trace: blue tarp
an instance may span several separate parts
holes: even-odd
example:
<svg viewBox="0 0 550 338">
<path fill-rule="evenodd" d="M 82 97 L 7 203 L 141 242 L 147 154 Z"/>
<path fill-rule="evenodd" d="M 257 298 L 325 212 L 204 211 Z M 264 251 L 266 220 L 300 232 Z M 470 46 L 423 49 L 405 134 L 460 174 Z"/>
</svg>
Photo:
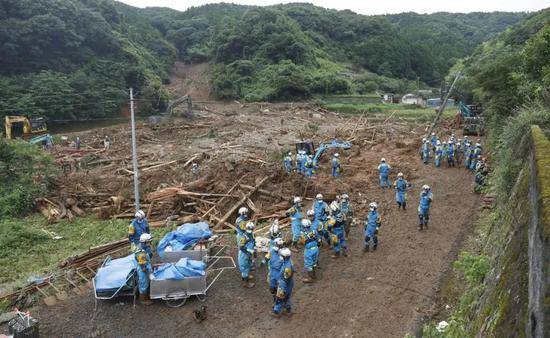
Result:
<svg viewBox="0 0 550 338">
<path fill-rule="evenodd" d="M 192 248 L 195 244 L 201 240 L 210 238 L 213 235 L 209 228 L 209 224 L 205 222 L 200 222 L 198 223 L 186 223 L 180 226 L 174 231 L 167 233 L 159 243 L 157 249 L 158 254 L 162 259 L 164 256 L 164 252 L 167 247 L 171 247 L 171 251 L 183 251 Z"/>
<path fill-rule="evenodd" d="M 199 277 L 205 275 L 206 264 L 201 261 L 191 260 L 185 257 L 180 259 L 177 263 L 166 263 L 159 266 L 153 273 L 155 279 L 164 280 L 179 280 L 183 279 L 187 277 Z"/>
<path fill-rule="evenodd" d="M 108 261 L 104 266 L 99 268 L 95 277 L 95 284 L 96 292 L 108 290 L 117 289 L 126 284 L 129 275 L 136 267 L 136 262 L 133 254 L 132 254 L 125 257 Z"/>
</svg>

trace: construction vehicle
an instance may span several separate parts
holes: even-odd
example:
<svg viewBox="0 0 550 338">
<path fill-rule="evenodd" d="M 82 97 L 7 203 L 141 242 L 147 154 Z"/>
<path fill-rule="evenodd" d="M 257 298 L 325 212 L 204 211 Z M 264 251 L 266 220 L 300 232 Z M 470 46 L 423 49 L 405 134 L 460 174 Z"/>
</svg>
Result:
<svg viewBox="0 0 550 338">
<path fill-rule="evenodd" d="M 328 143 L 323 143 L 319 144 L 319 146 L 316 151 L 312 141 L 308 141 L 298 142 L 295 144 L 296 148 L 296 152 L 301 150 L 305 151 L 307 155 L 311 155 L 315 154 L 313 158 L 313 163 L 316 164 L 321 155 L 328 149 L 335 148 L 350 149 L 352 144 L 346 141 L 334 140 Z"/>
<path fill-rule="evenodd" d="M 483 110 L 481 105 L 466 105 L 459 101 L 459 109 L 463 122 L 463 135 L 475 135 L 480 136 L 484 134 L 485 125 L 483 116 L 482 115 Z"/>
<path fill-rule="evenodd" d="M 30 118 L 26 116 L 5 116 L 5 137 L 8 139 L 12 139 L 21 138 L 28 141 L 32 141 L 33 144 L 40 142 L 39 138 L 42 138 L 46 135 L 47 131 L 46 121 L 45 118 L 41 117 Z"/>
<path fill-rule="evenodd" d="M 154 129 L 158 128 L 160 125 L 168 123 L 168 122 L 172 116 L 175 116 L 174 112 L 174 108 L 186 102 L 187 107 L 186 112 L 182 115 L 185 117 L 192 117 L 192 101 L 190 95 L 186 95 L 174 100 L 169 102 L 169 104 L 165 112 L 159 115 L 154 115 L 149 117 L 149 122 L 150 126 Z"/>
</svg>

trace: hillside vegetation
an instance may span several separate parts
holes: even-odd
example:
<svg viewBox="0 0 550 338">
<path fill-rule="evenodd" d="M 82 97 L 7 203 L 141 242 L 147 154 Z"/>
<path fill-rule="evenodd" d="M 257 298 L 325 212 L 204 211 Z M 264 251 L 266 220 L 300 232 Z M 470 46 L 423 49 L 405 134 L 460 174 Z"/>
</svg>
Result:
<svg viewBox="0 0 550 338">
<path fill-rule="evenodd" d="M 141 101 L 139 105 L 141 113 L 163 111 L 169 96 L 161 84 L 167 82 L 171 68 L 177 59 L 190 63 L 212 62 L 211 86 L 214 96 L 219 99 L 243 99 L 251 101 L 302 99 L 317 94 L 369 93 L 378 90 L 402 93 L 415 88 L 418 80 L 427 85 L 438 86 L 442 76 L 457 59 L 467 56 L 477 45 L 525 17 L 524 13 L 489 13 L 420 15 L 412 13 L 383 16 L 366 16 L 347 11 L 329 10 L 306 4 L 294 4 L 260 7 L 225 4 L 206 5 L 180 12 L 164 8 L 139 9 L 109 0 L 4 0 L 0 5 L 0 115 L 22 113 L 47 116 L 53 119 L 78 119 L 117 115 L 127 100 L 127 88 L 133 87 Z"/>
</svg>

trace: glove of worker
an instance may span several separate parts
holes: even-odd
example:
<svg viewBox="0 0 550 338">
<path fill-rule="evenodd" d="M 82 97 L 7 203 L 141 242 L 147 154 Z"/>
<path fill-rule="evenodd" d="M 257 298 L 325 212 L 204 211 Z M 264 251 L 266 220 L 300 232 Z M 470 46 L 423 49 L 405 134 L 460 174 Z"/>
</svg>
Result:
<svg viewBox="0 0 550 338">
<path fill-rule="evenodd" d="M 154 280 L 155 278 L 154 274 L 150 273 L 152 274 L 149 274 L 149 280 Z"/>
</svg>

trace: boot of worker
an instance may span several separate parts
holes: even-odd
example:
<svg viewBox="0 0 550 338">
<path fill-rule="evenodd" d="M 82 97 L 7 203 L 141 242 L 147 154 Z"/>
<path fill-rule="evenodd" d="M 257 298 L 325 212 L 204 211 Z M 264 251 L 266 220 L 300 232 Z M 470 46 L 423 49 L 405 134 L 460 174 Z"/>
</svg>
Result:
<svg viewBox="0 0 550 338">
<path fill-rule="evenodd" d="M 342 251 L 343 256 L 346 257 L 348 256 L 348 250 L 347 248 L 343 248 Z"/>
<path fill-rule="evenodd" d="M 340 257 L 340 252 L 334 252 L 331 256 L 331 258 L 336 259 Z"/>
<path fill-rule="evenodd" d="M 147 306 L 152 305 L 153 303 L 153 301 L 147 296 L 149 295 L 144 294 L 140 294 L 139 297 L 140 304 Z"/>
<path fill-rule="evenodd" d="M 424 224 L 425 231 L 426 230 L 428 230 L 428 224 L 427 220 Z"/>
<path fill-rule="evenodd" d="M 295 252 L 299 252 L 299 248 L 298 247 L 297 242 L 294 241 L 292 242 L 291 251 Z"/>
<path fill-rule="evenodd" d="M 270 314 L 271 316 L 277 319 L 281 318 L 281 313 L 277 313 L 272 311 Z"/>
<path fill-rule="evenodd" d="M 406 210 L 406 202 L 403 202 L 402 204 L 403 210 Z"/>
<path fill-rule="evenodd" d="M 308 271 L 306 275 L 303 277 L 302 282 L 305 283 L 313 283 L 312 272 L 310 271 Z"/>
<path fill-rule="evenodd" d="M 365 253 L 368 253 L 370 251 L 370 247 L 369 245 L 365 245 L 363 249 L 364 254 Z"/>
<path fill-rule="evenodd" d="M 255 283 L 250 280 L 250 277 L 248 277 L 247 279 L 246 277 L 245 283 L 245 287 L 248 288 L 253 288 L 255 285 Z"/>
<path fill-rule="evenodd" d="M 317 267 L 314 267 L 312 271 L 311 272 L 311 277 L 314 281 L 315 279 L 316 281 L 317 277 L 316 273 Z"/>
</svg>

